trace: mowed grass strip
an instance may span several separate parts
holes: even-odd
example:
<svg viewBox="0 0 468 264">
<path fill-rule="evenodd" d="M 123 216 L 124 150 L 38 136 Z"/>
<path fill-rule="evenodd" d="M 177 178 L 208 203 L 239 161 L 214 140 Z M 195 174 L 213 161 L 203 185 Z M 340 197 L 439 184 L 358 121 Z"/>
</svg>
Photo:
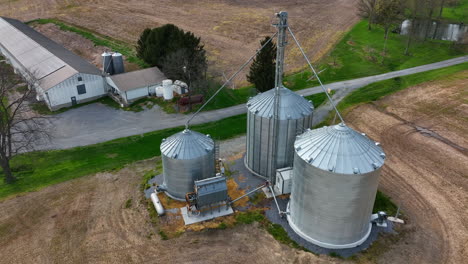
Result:
<svg viewBox="0 0 468 264">
<path fill-rule="evenodd" d="M 351 110 L 356 106 L 378 100 L 386 96 L 407 88 L 416 85 L 426 82 L 445 80 L 462 78 L 466 78 L 466 75 L 457 73 L 468 70 L 468 62 L 443 68 L 395 78 L 374 83 L 367 85 L 352 92 L 340 101 L 337 106 L 338 110 L 344 114 Z M 320 127 L 326 125 L 331 125 L 334 115 L 331 111 L 326 120 L 315 126 L 316 127 Z"/>
<path fill-rule="evenodd" d="M 12 166 L 15 174 L 18 178 L 18 181 L 11 185 L 7 185 L 1 179 L 0 184 L 0 199 L 26 192 L 38 190 L 44 187 L 87 175 L 105 171 L 120 169 L 127 164 L 140 160 L 151 158 L 160 155 L 160 146 L 162 139 L 172 135 L 183 130 L 183 127 L 177 127 L 148 133 L 136 136 L 127 137 L 93 145 L 64 150 L 44 151 L 33 152 L 19 155 L 12 160 Z M 204 124 L 191 126 L 191 129 L 204 134 L 210 134 L 213 139 L 218 140 L 228 139 L 246 132 L 246 114 Z"/>
<path fill-rule="evenodd" d="M 27 24 L 46 24 L 51 23 L 56 25 L 63 31 L 73 32 L 87 39 L 92 41 L 96 46 L 103 46 L 107 47 L 124 55 L 127 61 L 133 63 L 137 64 L 140 68 L 145 68 L 150 66 L 144 62 L 144 61 L 136 56 L 136 51 L 134 46 L 132 45 L 116 39 L 90 31 L 90 30 L 66 23 L 57 19 L 47 18 L 49 19 L 37 19 L 27 22 Z"/>
</svg>

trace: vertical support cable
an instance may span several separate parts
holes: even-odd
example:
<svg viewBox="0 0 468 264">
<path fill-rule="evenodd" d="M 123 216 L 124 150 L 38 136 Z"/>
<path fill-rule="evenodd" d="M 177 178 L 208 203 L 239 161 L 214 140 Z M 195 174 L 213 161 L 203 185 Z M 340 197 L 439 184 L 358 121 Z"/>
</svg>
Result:
<svg viewBox="0 0 468 264">
<path fill-rule="evenodd" d="M 345 123 L 341 115 L 336 106 L 336 105 L 326 90 L 323 84 L 316 71 L 312 65 L 310 61 L 302 48 L 297 39 L 290 28 L 291 27 L 288 27 L 288 31 L 289 31 L 296 44 L 300 50 L 303 56 L 307 62 L 312 71 L 317 79 L 321 87 L 325 93 L 328 99 L 332 105 L 338 116 L 343 124 L 345 124 Z"/>
</svg>

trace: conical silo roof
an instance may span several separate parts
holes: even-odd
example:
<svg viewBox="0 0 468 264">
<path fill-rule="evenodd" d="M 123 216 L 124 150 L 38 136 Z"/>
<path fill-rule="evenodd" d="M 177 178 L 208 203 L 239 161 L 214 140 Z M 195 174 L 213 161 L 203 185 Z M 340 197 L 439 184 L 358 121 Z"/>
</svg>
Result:
<svg viewBox="0 0 468 264">
<path fill-rule="evenodd" d="M 354 130 L 343 124 L 339 124 L 333 126 L 310 130 L 297 137 L 294 147 L 298 156 L 313 166 L 320 169 L 341 174 L 364 174 L 375 170 L 384 165 L 385 155 L 379 144 L 370 139 L 365 135 Z"/>
<path fill-rule="evenodd" d="M 198 132 L 187 129 L 183 131 L 175 134 L 168 138 L 163 140 L 160 147 L 161 151 L 161 154 L 171 158 L 183 160 L 194 159 L 206 155 L 207 152 L 213 151 L 214 147 L 214 142 L 208 135 L 204 135 Z"/>
<path fill-rule="evenodd" d="M 284 87 L 280 87 L 280 96 L 279 119 L 281 120 L 302 118 L 304 116 L 310 115 L 313 111 L 313 107 L 312 103 L 296 93 Z M 271 89 L 254 97 L 250 99 L 247 105 L 248 110 L 258 116 L 269 118 L 273 117 L 274 112 L 275 94 L 275 89 Z"/>
</svg>

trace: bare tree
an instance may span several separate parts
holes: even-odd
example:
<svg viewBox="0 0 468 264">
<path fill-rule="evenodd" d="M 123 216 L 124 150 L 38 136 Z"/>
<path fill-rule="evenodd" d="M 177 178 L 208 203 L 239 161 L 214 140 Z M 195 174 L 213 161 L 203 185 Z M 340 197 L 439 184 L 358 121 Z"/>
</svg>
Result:
<svg viewBox="0 0 468 264">
<path fill-rule="evenodd" d="M 16 179 L 12 172 L 10 164 L 11 159 L 19 153 L 32 150 L 37 140 L 41 140 L 49 137 L 46 128 L 47 118 L 35 114 L 30 108 L 28 102 L 34 98 L 35 94 L 34 88 L 36 84 L 32 77 L 25 81 L 15 74 L 10 66 L 3 62 L 0 65 L 0 165 L 3 169 L 4 179 L 6 183 L 13 183 Z"/>
<path fill-rule="evenodd" d="M 381 0 L 376 3 L 375 10 L 375 22 L 380 25 L 384 26 L 384 41 L 383 56 L 385 56 L 389 31 L 391 27 L 399 23 L 402 19 L 402 13 L 403 11 L 400 0 L 387 0 L 383 1 Z"/>
<path fill-rule="evenodd" d="M 377 0 L 359 0 L 358 5 L 358 13 L 361 18 L 367 18 L 368 20 L 368 29 L 371 30 L 372 28 L 371 26 L 374 21 L 375 6 Z"/>
</svg>

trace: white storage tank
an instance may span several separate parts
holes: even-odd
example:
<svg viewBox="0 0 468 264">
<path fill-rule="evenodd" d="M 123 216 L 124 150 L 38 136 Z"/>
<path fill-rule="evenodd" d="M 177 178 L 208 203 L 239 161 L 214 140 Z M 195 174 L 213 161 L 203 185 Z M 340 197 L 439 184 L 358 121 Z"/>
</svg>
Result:
<svg viewBox="0 0 468 264">
<path fill-rule="evenodd" d="M 173 97 L 172 80 L 163 80 L 162 85 L 163 83 L 163 96 L 165 100 L 171 100 Z"/>
<path fill-rule="evenodd" d="M 247 146 L 245 163 L 248 169 L 256 174 L 270 180 L 273 185 L 276 179 L 276 168 L 292 167 L 294 154 L 294 141 L 297 135 L 301 134 L 312 125 L 313 109 L 312 102 L 305 99 L 301 96 L 282 86 L 279 90 L 279 113 L 277 142 L 273 140 L 274 126 L 274 119 L 275 89 L 259 94 L 248 101 L 247 106 L 248 110 L 247 115 Z M 276 142 L 277 144 L 276 155 L 276 166 L 274 166 L 273 157 L 273 149 Z"/>
<path fill-rule="evenodd" d="M 158 86 L 155 88 L 156 94 L 156 96 L 159 97 L 163 97 L 163 86 Z"/>
<path fill-rule="evenodd" d="M 298 137 L 294 144 L 295 151 L 291 197 L 288 206 L 288 221 L 293 230 L 306 240 L 322 247 L 335 249 L 356 247 L 364 242 L 371 232 L 371 216 L 377 190 L 380 173 L 386 156 L 379 144 L 373 141 L 363 134 L 359 133 L 343 124 L 307 131 Z"/>
<path fill-rule="evenodd" d="M 168 195 L 172 198 L 179 200 L 185 200 L 185 194 L 189 192 L 193 192 L 194 186 L 194 181 L 210 178 L 215 176 L 215 167 L 214 142 L 209 135 L 205 135 L 188 129 L 185 130 L 163 140 L 160 146 L 163 166 L 163 176 L 164 180 L 163 187 Z"/>
</svg>

